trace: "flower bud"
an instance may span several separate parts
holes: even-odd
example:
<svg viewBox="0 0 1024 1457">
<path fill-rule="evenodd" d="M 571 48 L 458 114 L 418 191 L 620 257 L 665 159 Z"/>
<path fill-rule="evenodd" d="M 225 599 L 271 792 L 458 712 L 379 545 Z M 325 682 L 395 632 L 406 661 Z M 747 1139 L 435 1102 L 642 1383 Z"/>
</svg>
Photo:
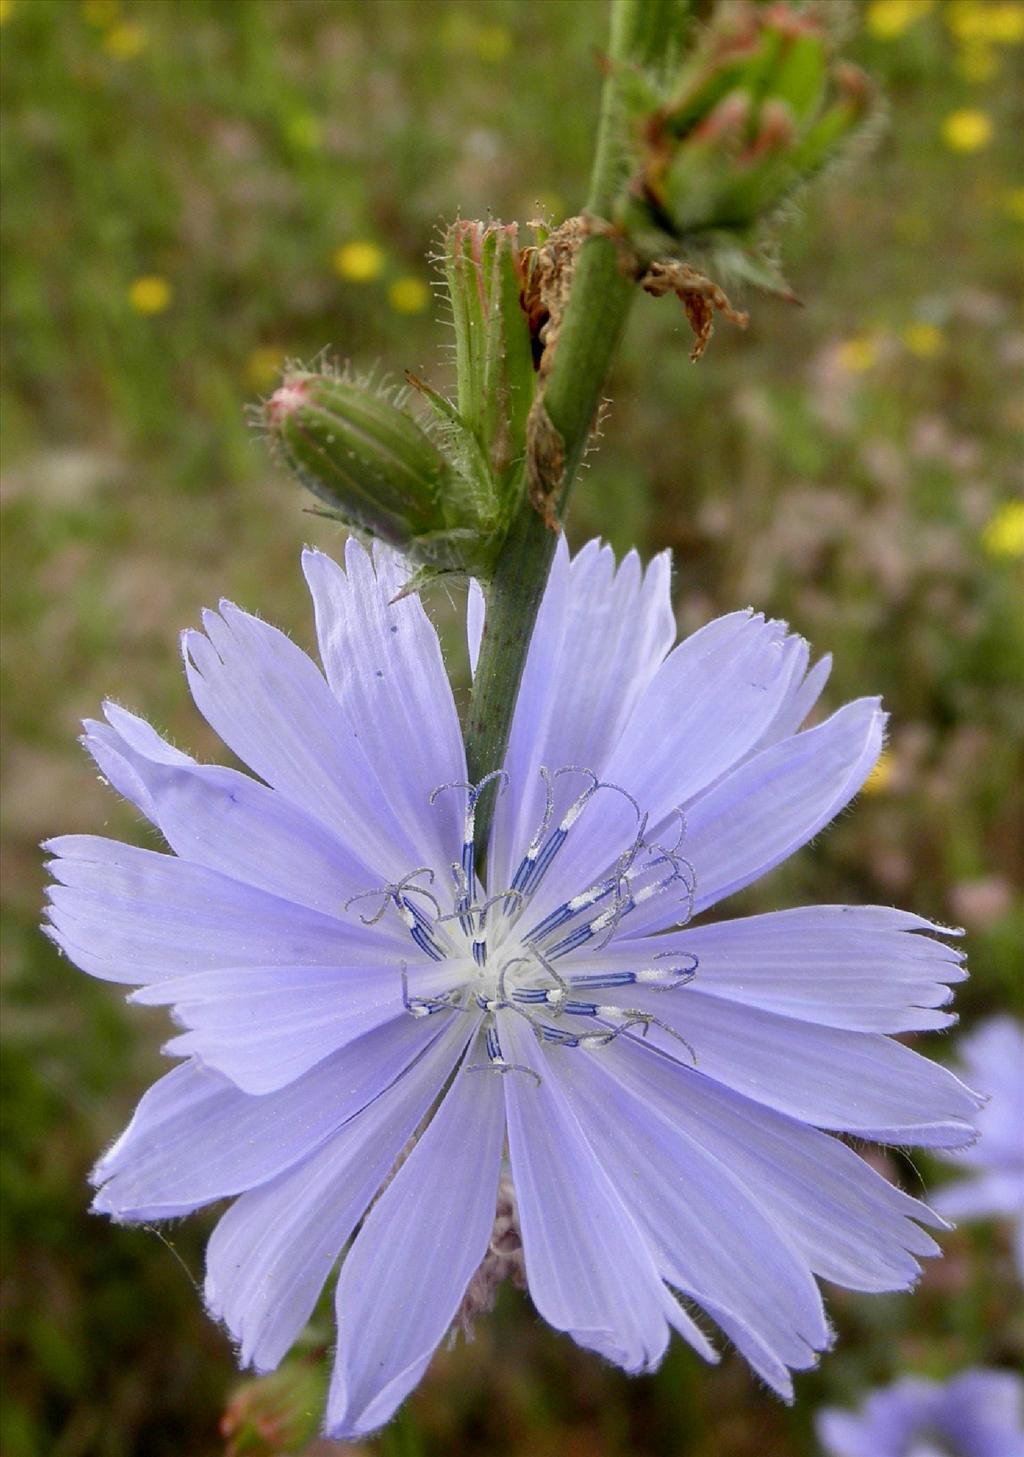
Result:
<svg viewBox="0 0 1024 1457">
<path fill-rule="evenodd" d="M 280 455 L 307 488 L 345 523 L 368 532 L 400 548 L 443 524 L 439 506 L 451 468 L 426 432 L 406 413 L 380 394 L 335 374 L 289 371 L 264 408 L 264 421 Z"/>
<path fill-rule="evenodd" d="M 413 580 L 418 587 L 434 575 L 455 571 L 488 579 L 512 519 L 526 493 L 526 435 L 535 382 L 534 339 L 523 299 L 525 250 L 519 248 L 516 226 L 458 221 L 447 232 L 443 258 L 456 338 L 457 394 L 454 403 L 410 373 L 406 378 L 436 418 L 429 432 L 392 398 L 331 370 L 317 372 L 292 369 L 257 413 L 279 456 L 336 519 L 393 545 L 422 569 Z"/>
<path fill-rule="evenodd" d="M 832 64 L 827 36 L 812 11 L 796 10 L 786 3 L 763 5 L 741 3 L 718 10 L 699 45 L 645 123 L 643 154 L 615 218 L 642 255 L 653 256 L 695 246 L 720 255 L 735 255 L 737 242 L 752 241 L 758 227 L 804 182 L 837 154 L 867 114 L 867 81 L 854 67 Z"/>
<path fill-rule="evenodd" d="M 324 1363 L 292 1359 L 269 1375 L 244 1382 L 235 1389 L 220 1422 L 220 1432 L 225 1441 L 226 1457 L 280 1457 L 284 1454 L 300 1452 L 314 1439 L 321 1424 L 321 1414 L 327 1386 L 327 1369 Z"/>
<path fill-rule="evenodd" d="M 526 425 L 534 390 L 533 349 L 529 322 L 522 304 L 524 282 L 523 255 L 519 247 L 517 225 L 459 220 L 447 230 L 444 246 L 445 277 L 451 300 L 456 342 L 458 414 L 463 425 L 475 438 L 499 495 L 509 483 L 509 474 L 520 466 L 525 448 Z"/>
</svg>

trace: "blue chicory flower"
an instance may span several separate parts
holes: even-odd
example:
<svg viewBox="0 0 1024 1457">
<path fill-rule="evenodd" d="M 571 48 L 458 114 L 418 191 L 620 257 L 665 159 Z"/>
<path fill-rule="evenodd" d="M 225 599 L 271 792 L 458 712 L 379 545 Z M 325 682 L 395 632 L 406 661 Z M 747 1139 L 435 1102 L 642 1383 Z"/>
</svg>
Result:
<svg viewBox="0 0 1024 1457">
<path fill-rule="evenodd" d="M 632 1373 L 657 1367 L 673 1327 L 709 1361 L 716 1354 L 691 1311 L 705 1311 L 782 1397 L 832 1339 L 814 1276 L 864 1291 L 907 1289 L 936 1245 L 919 1225 L 943 1226 L 926 1206 L 889 1185 L 835 1134 L 945 1148 L 966 1143 L 978 1100 L 958 1079 L 886 1035 L 949 1026 L 949 984 L 963 979 L 962 958 L 919 916 L 882 907 L 817 906 L 715 923 L 701 915 L 793 854 L 848 804 L 879 757 L 885 716 L 866 698 L 801 732 L 829 672 L 784 625 L 744 611 L 718 619 L 675 647 L 667 554 L 646 570 L 593 541 L 574 560 L 560 547 L 536 624 L 502 774 L 469 788 L 456 708 L 435 632 L 415 595 L 392 601 L 405 578 L 399 557 L 349 543 L 345 571 L 315 550 L 304 555 L 325 674 L 282 633 L 226 602 L 183 640 L 187 679 L 203 717 L 258 777 L 193 761 L 120 706 L 86 726 L 85 742 L 107 779 L 160 829 L 171 855 L 87 835 L 54 839 L 49 933 L 86 973 L 139 987 L 130 1000 L 171 1006 L 183 1030 L 165 1049 L 182 1061 L 144 1096 L 128 1128 L 95 1168 L 95 1209 L 125 1223 L 171 1218 L 233 1196 L 208 1245 L 205 1300 L 258 1371 L 275 1368 L 300 1332 L 339 1256 L 337 1343 L 326 1431 L 349 1438 L 380 1427 L 419 1380 L 444 1334 L 492 1300 L 495 1280 L 520 1265 L 536 1308 L 550 1324 Z M 478 876 L 472 840 L 480 795 L 495 795 L 485 876 Z M 477 654 L 484 608 L 470 595 L 470 657 Z"/>
<path fill-rule="evenodd" d="M 1014 1245 L 1018 1269 L 1024 1281 L 1024 1027 L 1009 1016 L 993 1017 L 960 1041 L 959 1049 L 966 1072 L 979 1091 L 990 1096 L 976 1118 L 979 1135 L 975 1144 L 954 1158 L 971 1177 L 939 1189 L 934 1200 L 936 1209 L 954 1219 L 1007 1218 L 1014 1222 Z"/>
<path fill-rule="evenodd" d="M 818 1435 L 829 1457 L 1024 1457 L 1024 1381 L 1011 1372 L 977 1368 L 965 1371 L 944 1384 L 910 1375 L 870 1395 L 857 1415 L 837 1409 L 824 1409 L 817 1417 Z"/>
</svg>

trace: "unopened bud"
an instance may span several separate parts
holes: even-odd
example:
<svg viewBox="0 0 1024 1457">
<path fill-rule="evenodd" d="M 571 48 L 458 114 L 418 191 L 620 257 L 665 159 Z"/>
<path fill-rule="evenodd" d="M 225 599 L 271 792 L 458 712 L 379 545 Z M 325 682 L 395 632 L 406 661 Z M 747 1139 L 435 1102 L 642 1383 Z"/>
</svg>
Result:
<svg viewBox="0 0 1024 1457">
<path fill-rule="evenodd" d="M 668 94 L 640 131 L 648 147 L 615 216 L 616 221 L 643 257 L 670 256 L 695 244 L 714 262 L 755 239 L 758 224 L 768 219 L 791 194 L 840 151 L 867 112 L 867 80 L 851 67 L 831 62 L 827 35 L 813 13 L 781 2 L 765 6 L 745 2 L 720 8 Z"/>
<path fill-rule="evenodd" d="M 509 472 L 521 463 L 525 447 L 526 425 L 534 390 L 534 370 L 530 324 L 522 303 L 524 275 L 517 225 L 459 220 L 447 230 L 444 246 L 445 277 L 450 296 L 456 340 L 458 414 L 464 427 L 473 435 L 498 488 Z"/>
<path fill-rule="evenodd" d="M 323 1362 L 312 1363 L 307 1360 L 290 1360 L 270 1375 L 247 1381 L 236 1388 L 220 1421 L 220 1432 L 225 1441 L 225 1457 L 281 1457 L 285 1454 L 299 1452 L 313 1440 L 320 1426 L 327 1385 L 327 1371 Z"/>
<path fill-rule="evenodd" d="M 439 504 L 451 469 L 425 430 L 393 402 L 370 389 L 330 373 L 320 374 L 292 371 L 264 406 L 264 422 L 281 456 L 306 487 L 341 520 L 399 547 L 441 525 Z"/>
</svg>

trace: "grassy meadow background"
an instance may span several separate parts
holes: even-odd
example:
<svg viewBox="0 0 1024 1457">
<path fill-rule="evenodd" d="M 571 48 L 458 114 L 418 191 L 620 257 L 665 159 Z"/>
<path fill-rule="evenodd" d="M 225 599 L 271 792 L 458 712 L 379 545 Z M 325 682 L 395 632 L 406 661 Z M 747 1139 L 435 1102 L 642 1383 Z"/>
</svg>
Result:
<svg viewBox="0 0 1024 1457">
<path fill-rule="evenodd" d="M 4 957 L 3 1337 L 8 1374 L 0 1446 L 7 1457 L 193 1457 L 275 1451 L 218 1428 L 239 1381 L 227 1338 L 204 1318 L 195 1290 L 210 1213 L 156 1233 L 118 1228 L 87 1214 L 86 1172 L 161 1067 L 162 1014 L 126 1009 L 119 990 L 81 976 L 36 932 L 43 886 L 38 841 L 52 832 L 102 832 L 153 844 L 137 817 L 101 785 L 76 743 L 79 720 L 110 695 L 205 757 L 220 751 L 186 696 L 176 634 L 222 594 L 314 642 L 296 555 L 304 540 L 338 550 L 338 530 L 314 516 L 244 423 L 243 404 L 271 389 L 284 356 L 312 357 L 325 348 L 362 366 L 449 380 L 425 257 L 440 222 L 455 215 L 561 219 L 581 206 L 595 121 L 607 7 L 594 0 L 0 0 L 3 85 Z M 893 717 L 889 751 L 855 810 L 735 908 L 767 908 L 809 900 L 897 903 L 967 929 L 974 976 L 959 998 L 964 1027 L 1021 999 L 1024 500 L 1019 476 L 1024 409 L 1022 75 L 1024 5 L 1001 0 L 830 0 L 825 9 L 848 24 L 847 52 L 878 79 L 887 111 L 873 154 L 827 178 L 781 232 L 783 260 L 804 307 L 748 297 L 749 331 L 720 326 L 703 362 L 690 365 L 687 326 L 672 302 L 640 299 L 609 391 L 615 401 L 573 507 L 569 537 L 674 551 L 680 626 L 750 603 L 782 616 L 837 660 L 827 704 L 881 690 Z M 914 1298 L 828 1294 L 841 1341 L 785 1409 L 730 1355 L 714 1372 L 677 1346 L 655 1378 L 629 1380 L 541 1325 L 522 1296 L 508 1290 L 470 1345 L 440 1355 L 398 1424 L 356 1452 L 403 1457 L 812 1457 L 812 1412 L 909 1369 L 941 1376 L 970 1363 L 1019 1364 L 1024 1344 L 1004 1230 L 958 1231 Z M 933 1162 L 877 1155 L 912 1191 L 946 1174 Z M 459 599 L 435 601 L 455 644 Z M 956 1036 L 921 1044 L 950 1059 Z M 309 1342 L 330 1340 L 327 1316 Z"/>
</svg>

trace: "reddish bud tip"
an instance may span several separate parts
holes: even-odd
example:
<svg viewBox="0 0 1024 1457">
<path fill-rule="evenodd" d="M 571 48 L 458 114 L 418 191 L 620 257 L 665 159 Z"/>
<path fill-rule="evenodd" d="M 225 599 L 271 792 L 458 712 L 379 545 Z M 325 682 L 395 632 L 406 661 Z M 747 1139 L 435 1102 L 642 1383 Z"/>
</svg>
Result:
<svg viewBox="0 0 1024 1457">
<path fill-rule="evenodd" d="M 267 416 L 271 425 L 277 425 L 297 411 L 306 401 L 308 394 L 308 384 L 303 380 L 286 380 L 273 394 L 267 404 L 266 409 Z"/>
</svg>

